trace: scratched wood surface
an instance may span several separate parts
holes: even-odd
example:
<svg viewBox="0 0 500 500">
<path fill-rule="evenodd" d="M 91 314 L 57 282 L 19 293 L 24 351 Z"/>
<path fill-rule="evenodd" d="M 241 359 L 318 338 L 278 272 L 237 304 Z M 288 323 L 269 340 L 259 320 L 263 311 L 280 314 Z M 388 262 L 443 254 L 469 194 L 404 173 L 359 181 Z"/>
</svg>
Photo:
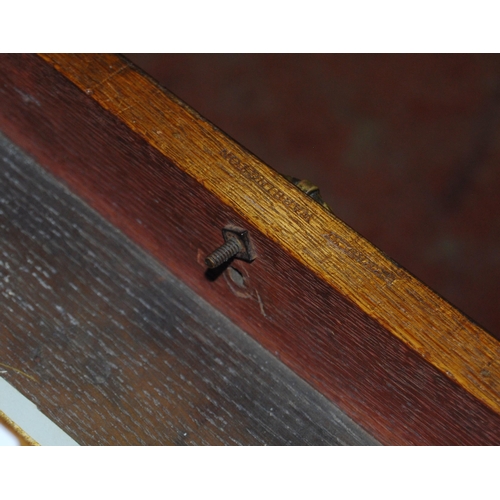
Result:
<svg viewBox="0 0 500 500">
<path fill-rule="evenodd" d="M 0 287 L 2 302 L 0 309 L 0 366 L 3 376 L 37 404 L 39 408 L 81 444 L 373 444 L 377 443 L 328 401 L 149 257 L 135 247 L 121 234 L 51 178 L 0 135 Z"/>
<path fill-rule="evenodd" d="M 376 437 L 386 444 L 500 444 L 499 343 L 351 230 L 214 127 L 118 57 L 110 56 L 62 56 L 2 56 L 0 128 L 120 229 L 168 267 L 188 285 L 242 327 Z M 221 241 L 220 229 L 230 222 L 249 229 L 258 251 L 258 259 L 250 265 L 235 262 L 218 276 L 206 276 L 202 258 Z"/>
</svg>

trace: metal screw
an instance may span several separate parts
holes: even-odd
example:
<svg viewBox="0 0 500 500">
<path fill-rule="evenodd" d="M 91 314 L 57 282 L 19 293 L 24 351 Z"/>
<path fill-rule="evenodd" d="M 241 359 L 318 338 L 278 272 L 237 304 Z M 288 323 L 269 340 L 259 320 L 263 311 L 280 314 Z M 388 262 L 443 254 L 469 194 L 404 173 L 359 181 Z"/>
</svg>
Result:
<svg viewBox="0 0 500 500">
<path fill-rule="evenodd" d="M 255 252 L 247 231 L 243 229 L 232 226 L 228 226 L 223 229 L 222 232 L 225 242 L 223 245 L 206 257 L 205 262 L 208 267 L 212 269 L 220 266 L 234 257 L 250 262 L 254 260 L 256 256 Z"/>
<path fill-rule="evenodd" d="M 242 246 L 239 240 L 235 238 L 229 240 L 216 250 L 206 257 L 205 262 L 208 267 L 212 269 L 218 267 L 230 259 L 235 256 L 243 250 Z"/>
</svg>

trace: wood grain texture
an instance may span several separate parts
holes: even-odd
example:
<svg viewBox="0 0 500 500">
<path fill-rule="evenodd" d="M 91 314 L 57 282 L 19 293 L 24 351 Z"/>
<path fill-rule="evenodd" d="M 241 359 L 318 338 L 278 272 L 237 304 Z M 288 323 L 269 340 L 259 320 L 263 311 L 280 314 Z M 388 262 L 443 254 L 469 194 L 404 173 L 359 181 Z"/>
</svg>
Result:
<svg viewBox="0 0 500 500">
<path fill-rule="evenodd" d="M 97 59 L 92 56 L 57 55 L 43 57 L 101 105 L 110 111 L 187 173 L 298 260 L 316 273 L 320 278 L 340 291 L 363 310 L 450 377 L 496 410 L 500 411 L 500 345 L 487 334 L 413 277 L 384 256 L 372 245 L 289 185 L 280 175 L 267 167 L 179 102 L 159 90 L 157 86 L 117 57 L 107 56 Z M 487 366 L 491 377 L 482 374 Z M 229 157 L 222 152 L 228 150 Z"/>
<path fill-rule="evenodd" d="M 499 444 L 500 424 L 498 413 L 498 342 L 381 254 L 376 249 L 178 101 L 115 56 L 45 56 L 58 71 L 35 57 L 4 56 L 1 93 L 1 126 L 12 139 L 33 154 L 45 166 L 61 178 L 109 220 L 165 264 L 186 283 L 240 325 L 385 444 Z M 213 281 L 204 275 L 203 257 L 221 241 L 220 229 L 230 222 L 250 229 L 260 257 L 252 265 L 233 264 L 244 277 L 244 289 L 237 287 L 228 270 Z M 66 76 L 76 84 L 69 85 Z"/>
<path fill-rule="evenodd" d="M 377 443 L 333 405 L 149 257 L 132 245 L 128 240 L 0 136 L 0 293 L 3 301 L 0 310 L 0 357 L 5 377 L 33 401 L 48 416 L 81 444 L 203 444 L 306 445 L 373 444 Z"/>
</svg>

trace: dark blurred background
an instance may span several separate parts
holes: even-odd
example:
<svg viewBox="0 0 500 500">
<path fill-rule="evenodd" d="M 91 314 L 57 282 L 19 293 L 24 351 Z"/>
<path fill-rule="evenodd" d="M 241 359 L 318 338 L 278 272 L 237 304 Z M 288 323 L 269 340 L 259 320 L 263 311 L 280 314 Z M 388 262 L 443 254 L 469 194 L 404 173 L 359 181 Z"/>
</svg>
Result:
<svg viewBox="0 0 500 500">
<path fill-rule="evenodd" d="M 500 55 L 233 55 L 125 54 L 131 60 L 175 94 L 279 172 L 310 180 L 320 186 L 324 198 L 336 215 L 493 334 L 500 339 L 500 310 L 498 296 L 500 277 L 500 196 Z"/>
</svg>

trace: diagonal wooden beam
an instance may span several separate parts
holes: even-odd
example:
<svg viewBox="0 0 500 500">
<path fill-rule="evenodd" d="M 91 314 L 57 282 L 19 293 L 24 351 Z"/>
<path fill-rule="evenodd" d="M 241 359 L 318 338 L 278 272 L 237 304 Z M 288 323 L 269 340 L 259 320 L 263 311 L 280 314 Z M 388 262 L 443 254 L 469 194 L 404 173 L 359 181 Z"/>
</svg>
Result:
<svg viewBox="0 0 500 500">
<path fill-rule="evenodd" d="M 23 91 L 28 109 L 24 114 L 8 114 L 8 103 L 1 119 L 7 134 L 38 158 L 43 165 L 70 184 L 71 188 L 196 290 L 342 408 L 380 440 L 387 443 L 500 443 L 500 343 L 293 185 L 122 58 L 110 55 L 44 55 L 3 58 L 11 74 L 4 77 L 4 93 L 12 97 Z M 259 255 L 252 265 L 235 264 L 235 268 L 250 284 L 246 290 L 238 290 L 226 275 L 215 281 L 208 281 L 203 271 L 203 257 L 219 243 L 221 227 L 229 223 L 243 226 L 250 231 Z"/>
</svg>

